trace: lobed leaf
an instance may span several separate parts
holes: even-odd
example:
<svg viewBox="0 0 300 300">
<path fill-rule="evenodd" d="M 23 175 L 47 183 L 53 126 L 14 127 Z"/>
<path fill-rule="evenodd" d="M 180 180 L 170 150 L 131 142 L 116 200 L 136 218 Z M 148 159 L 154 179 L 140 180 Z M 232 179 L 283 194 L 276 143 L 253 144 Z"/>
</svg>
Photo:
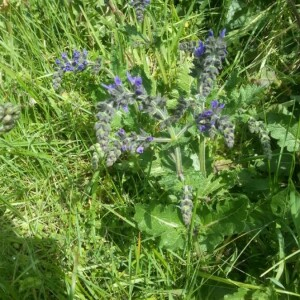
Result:
<svg viewBox="0 0 300 300">
<path fill-rule="evenodd" d="M 136 204 L 135 208 L 135 212 L 134 219 L 137 223 L 140 230 L 152 236 L 156 237 L 160 237 L 160 246 L 175 250 L 183 247 L 184 243 L 184 239 L 182 233 L 185 232 L 185 228 L 182 222 L 177 208 L 173 205 L 167 205 L 167 206 L 159 204 L 160 205 L 150 204 Z"/>
<path fill-rule="evenodd" d="M 269 124 L 267 127 L 272 137 L 277 140 L 278 145 L 283 148 L 284 147 L 286 147 L 289 152 L 299 151 L 300 149 L 300 139 L 299 132 L 297 135 L 297 128 L 298 124 L 296 124 L 290 128 L 286 128 L 281 124 Z"/>
</svg>

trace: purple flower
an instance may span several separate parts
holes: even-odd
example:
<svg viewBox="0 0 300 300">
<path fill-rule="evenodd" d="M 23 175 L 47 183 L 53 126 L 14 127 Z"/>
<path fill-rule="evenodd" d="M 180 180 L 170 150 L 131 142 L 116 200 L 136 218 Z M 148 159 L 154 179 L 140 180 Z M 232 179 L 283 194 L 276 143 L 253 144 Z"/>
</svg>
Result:
<svg viewBox="0 0 300 300">
<path fill-rule="evenodd" d="M 107 85 L 105 84 L 100 84 L 110 92 L 112 92 L 113 91 L 115 87 L 114 84 Z"/>
<path fill-rule="evenodd" d="M 82 52 L 75 50 L 73 52 L 72 59 L 69 59 L 67 54 L 66 53 L 62 53 L 61 55 L 62 61 L 58 59 L 55 60 L 56 65 L 61 68 L 62 71 L 63 69 L 63 72 L 82 71 L 88 66 L 87 57 L 87 50 L 84 49 Z"/>
<path fill-rule="evenodd" d="M 114 80 L 115 83 L 114 84 L 104 85 L 106 84 L 101 84 L 103 87 L 107 89 L 109 93 L 113 94 L 113 93 L 117 88 L 118 86 L 122 86 L 122 82 L 120 78 L 117 75 Z"/>
<path fill-rule="evenodd" d="M 68 57 L 67 53 L 63 52 L 61 55 L 61 59 L 56 59 L 55 62 L 56 66 L 55 69 L 56 73 L 54 74 L 53 85 L 54 89 L 57 90 L 59 89 L 61 81 L 62 81 L 63 74 L 66 72 L 79 72 L 84 71 L 87 67 L 92 66 L 96 67 L 94 66 L 100 67 L 99 63 L 94 63 L 87 60 L 88 52 L 85 48 L 81 51 L 75 49 L 72 54 L 72 58 Z M 60 77 L 59 82 L 58 81 L 58 76 Z"/>
<path fill-rule="evenodd" d="M 131 75 L 128 71 L 127 73 L 127 77 L 129 82 L 133 85 L 137 86 L 141 86 L 142 84 L 142 78 L 140 77 L 135 77 L 131 76 Z"/>
<path fill-rule="evenodd" d="M 144 147 L 140 145 L 136 150 L 137 153 L 142 154 L 144 150 Z"/>
<path fill-rule="evenodd" d="M 118 132 L 117 132 L 119 136 L 125 136 L 126 135 L 126 131 L 122 128 L 121 129 L 120 128 Z"/>
<path fill-rule="evenodd" d="M 214 111 L 216 111 L 218 109 L 223 109 L 225 106 L 225 104 L 219 103 L 218 100 L 214 100 L 211 102 L 211 106 Z"/>
<path fill-rule="evenodd" d="M 225 105 L 226 104 L 219 103 L 218 100 L 213 100 L 211 103 L 211 109 L 205 110 L 201 113 L 198 116 L 196 121 L 198 125 L 198 128 L 200 132 L 206 132 L 216 125 L 217 120 L 220 119 L 221 112 Z"/>
<path fill-rule="evenodd" d="M 123 107 L 122 107 L 125 113 L 128 113 L 129 111 L 129 109 L 128 105 L 123 105 Z"/>
<path fill-rule="evenodd" d="M 73 52 L 73 56 L 72 57 L 73 61 L 76 61 L 76 63 L 79 59 L 81 55 L 81 52 L 77 50 L 74 50 Z"/>
<path fill-rule="evenodd" d="M 63 71 L 66 72 L 71 71 L 69 72 L 74 71 L 74 68 L 68 61 L 63 68 Z"/>
<path fill-rule="evenodd" d="M 128 150 L 127 147 L 127 145 L 122 145 L 121 147 L 121 151 L 124 152 Z"/>
<path fill-rule="evenodd" d="M 147 142 L 151 142 L 155 139 L 151 136 L 150 136 L 145 139 Z"/>
<path fill-rule="evenodd" d="M 61 56 L 62 58 L 65 62 L 68 61 L 68 57 L 66 53 L 62 53 Z"/>
<path fill-rule="evenodd" d="M 194 52 L 194 56 L 198 58 L 204 54 L 205 52 L 205 46 L 203 42 L 201 41 L 199 41 L 199 43 L 198 47 L 195 48 Z"/>
<path fill-rule="evenodd" d="M 122 81 L 121 80 L 117 75 L 114 80 L 115 81 L 115 85 L 118 86 L 122 85 Z"/>
<path fill-rule="evenodd" d="M 226 33 L 226 29 L 224 28 L 220 33 L 220 38 L 224 38 Z"/>
<path fill-rule="evenodd" d="M 212 116 L 213 112 L 212 110 L 207 110 L 203 111 L 200 115 L 204 118 L 208 118 Z"/>
<path fill-rule="evenodd" d="M 143 91 L 142 78 L 138 76 L 134 77 L 128 72 L 127 73 L 127 78 L 128 80 L 134 88 L 136 96 L 137 95 L 139 95 L 143 94 Z"/>
</svg>

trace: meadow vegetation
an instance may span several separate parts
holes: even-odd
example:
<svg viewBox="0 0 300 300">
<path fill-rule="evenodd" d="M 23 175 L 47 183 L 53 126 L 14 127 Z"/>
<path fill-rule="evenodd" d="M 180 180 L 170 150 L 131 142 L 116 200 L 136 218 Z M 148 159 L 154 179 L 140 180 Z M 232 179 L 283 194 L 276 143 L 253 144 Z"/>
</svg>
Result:
<svg viewBox="0 0 300 300">
<path fill-rule="evenodd" d="M 170 299 L 230 299 L 300 299 L 300 55 L 300 5 L 292 0 L 202 0 L 131 0 L 64 0 L 42 1 L 5 0 L 0 8 L 0 300 L 65 299 Z"/>
</svg>

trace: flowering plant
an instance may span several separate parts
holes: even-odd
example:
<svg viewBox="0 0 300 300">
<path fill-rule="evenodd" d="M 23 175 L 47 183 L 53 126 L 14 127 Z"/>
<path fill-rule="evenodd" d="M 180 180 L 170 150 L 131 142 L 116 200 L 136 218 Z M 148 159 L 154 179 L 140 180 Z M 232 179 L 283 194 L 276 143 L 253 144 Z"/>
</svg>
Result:
<svg viewBox="0 0 300 300">
<path fill-rule="evenodd" d="M 197 207 L 199 200 L 209 200 L 209 195 L 223 188 L 222 177 L 215 178 L 215 173 L 220 171 L 218 166 L 211 168 L 208 164 L 213 161 L 208 149 L 218 146 L 222 148 L 235 149 L 235 121 L 241 120 L 238 114 L 230 114 L 226 106 L 233 101 L 218 96 L 218 77 L 224 64 L 227 53 L 224 28 L 217 37 L 210 29 L 206 40 L 182 42 L 178 48 L 186 53 L 187 60 L 192 57 L 189 69 L 186 74 L 191 80 L 190 91 L 183 95 L 178 94 L 176 105 L 170 106 L 170 99 L 152 91 L 146 83 L 148 78 L 142 78 L 133 68 L 125 74 L 118 73 L 107 83 L 102 82 L 99 86 L 106 95 L 96 105 L 96 122 L 94 126 L 96 142 L 92 147 L 92 166 L 98 177 L 102 170 L 112 171 L 112 169 L 137 172 L 142 170 L 143 174 L 154 179 L 163 196 L 167 193 L 168 205 L 135 203 L 135 220 L 140 230 L 156 236 L 161 235 L 162 246 L 166 242 L 169 247 L 178 248 L 184 245 L 186 228 L 196 231 L 207 223 L 203 216 L 210 215 L 203 204 Z M 213 249 L 221 240 L 215 236 L 217 230 L 221 238 L 232 232 L 240 232 L 243 227 L 248 200 L 243 197 L 236 197 L 236 201 L 218 209 L 220 214 L 215 216 L 216 225 L 205 231 L 199 238 L 206 240 L 204 250 Z M 64 53 L 61 60 L 56 60 L 56 71 L 53 82 L 55 89 L 59 88 L 64 73 L 69 72 L 76 74 L 86 71 L 90 67 L 99 69 L 99 63 L 88 60 L 86 51 L 75 50 L 71 60 Z M 266 129 L 261 122 L 248 117 L 250 131 L 259 135 L 267 157 L 271 158 L 270 138 Z M 224 221 L 224 228 L 220 229 L 217 224 L 222 224 L 225 216 L 234 216 L 231 221 Z M 153 228 L 147 223 L 149 218 L 158 225 Z M 173 228 L 165 224 L 176 224 Z M 176 210 L 181 213 L 178 218 Z M 235 94 L 229 94 L 233 99 Z"/>
<path fill-rule="evenodd" d="M 167 144 L 168 151 L 167 158 L 174 163 L 176 170 L 176 175 L 173 179 L 177 181 L 180 187 L 180 208 L 184 225 L 189 226 L 191 222 L 193 206 L 193 190 L 197 188 L 191 184 L 189 173 L 185 174 L 183 162 L 183 152 L 187 150 L 182 147 L 188 140 L 193 142 L 198 136 L 201 146 L 205 147 L 206 132 L 212 139 L 219 133 L 223 136 L 228 147 L 232 148 L 234 144 L 234 126 L 229 117 L 222 114 L 225 104 L 215 100 L 210 102 L 211 108 L 206 108 L 210 93 L 213 89 L 216 78 L 221 69 L 226 54 L 225 31 L 224 29 L 216 39 L 211 30 L 205 43 L 201 41 L 190 50 L 193 55 L 193 66 L 190 74 L 196 79 L 197 93 L 191 98 L 187 99 L 181 98 L 173 112 L 167 108 L 167 101 L 159 95 L 153 96 L 149 95 L 143 85 L 143 79 L 139 76 L 133 76 L 127 71 L 128 88 L 117 75 L 112 84 L 102 84 L 103 88 L 107 90 L 109 97 L 106 101 L 102 101 L 97 104 L 97 120 L 95 127 L 97 142 L 94 146 L 93 167 L 98 168 L 100 159 L 104 159 L 108 168 L 114 165 L 125 151 L 136 155 L 142 154 L 146 148 L 152 145 Z M 115 116 L 125 119 L 130 115 L 135 121 L 134 127 L 125 129 L 126 121 L 120 124 L 121 127 L 112 129 L 111 125 Z M 206 176 L 204 151 L 197 156 L 201 166 L 202 175 Z M 159 126 L 159 133 L 155 132 L 148 124 Z M 148 134 L 147 129 L 153 130 Z M 183 116 L 187 117 L 185 122 Z"/>
</svg>

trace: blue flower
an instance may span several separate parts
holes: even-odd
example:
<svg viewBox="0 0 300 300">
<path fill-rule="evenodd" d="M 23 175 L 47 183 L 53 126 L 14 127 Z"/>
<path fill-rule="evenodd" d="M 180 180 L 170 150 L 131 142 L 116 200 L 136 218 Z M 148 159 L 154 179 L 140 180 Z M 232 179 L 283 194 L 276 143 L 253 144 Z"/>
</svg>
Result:
<svg viewBox="0 0 300 300">
<path fill-rule="evenodd" d="M 66 62 L 68 61 L 68 57 L 66 53 L 65 52 L 61 54 L 62 59 Z"/>
<path fill-rule="evenodd" d="M 122 128 L 121 129 L 120 128 L 118 132 L 117 132 L 120 137 L 125 136 L 126 135 L 126 131 Z"/>
<path fill-rule="evenodd" d="M 127 145 L 122 145 L 121 147 L 121 151 L 124 152 L 128 150 L 127 147 L 128 149 Z"/>
<path fill-rule="evenodd" d="M 224 38 L 226 34 L 226 29 L 224 28 L 220 33 L 219 37 L 220 35 L 220 38 Z"/>
<path fill-rule="evenodd" d="M 234 124 L 230 121 L 229 116 L 225 115 L 226 116 L 221 116 L 222 111 L 226 104 L 219 103 L 218 100 L 213 100 L 211 103 L 211 109 L 206 110 L 199 114 L 196 121 L 198 125 L 199 132 L 209 132 L 210 136 L 213 137 L 216 130 L 221 133 L 224 137 L 226 143 L 229 148 L 232 148 L 234 144 Z"/>
<path fill-rule="evenodd" d="M 140 145 L 136 150 L 137 153 L 142 154 L 144 150 L 144 147 Z"/>
<path fill-rule="evenodd" d="M 201 113 L 198 116 L 196 121 L 198 125 L 198 128 L 200 132 L 206 132 L 215 127 L 217 121 L 220 117 L 222 109 L 224 108 L 225 104 L 219 103 L 218 100 L 213 100 L 211 103 L 211 109 L 205 110 Z"/>
<path fill-rule="evenodd" d="M 122 86 L 122 82 L 120 78 L 117 75 L 114 80 L 114 84 L 104 85 L 106 84 L 101 84 L 103 87 L 107 89 L 109 93 L 114 94 L 115 90 L 120 86 Z"/>
<path fill-rule="evenodd" d="M 55 61 L 57 74 L 56 75 L 56 79 L 58 72 L 61 76 L 63 72 L 73 72 L 82 71 L 87 68 L 88 64 L 87 57 L 88 52 L 84 49 L 82 52 L 75 50 L 74 49 L 71 61 L 68 57 L 67 53 L 63 52 L 61 55 L 61 61 L 60 59 L 56 59 Z"/>
<path fill-rule="evenodd" d="M 204 54 L 205 52 L 205 46 L 203 42 L 201 41 L 199 41 L 199 43 L 198 47 L 195 48 L 194 52 L 194 56 L 198 58 Z"/>
<path fill-rule="evenodd" d="M 137 87 L 141 86 L 142 84 L 142 78 L 137 76 L 135 77 L 131 76 L 131 75 L 128 71 L 127 73 L 127 77 L 129 82 L 133 85 Z"/>
<path fill-rule="evenodd" d="M 222 67 L 222 65 L 227 53 L 226 48 L 226 43 L 224 39 L 226 33 L 226 29 L 224 29 L 220 32 L 219 37 L 214 37 L 214 32 L 210 29 L 208 33 L 208 36 L 204 43 L 200 40 L 198 46 L 194 50 L 193 68 L 191 70 L 191 75 L 199 80 L 199 83 L 202 88 L 201 89 L 202 96 L 207 97 L 210 93 L 213 88 L 213 84 L 217 77 Z"/>
<path fill-rule="evenodd" d="M 99 72 L 101 60 L 99 58 L 97 61 L 93 62 L 87 60 L 88 52 L 85 48 L 81 51 L 75 49 L 72 54 L 72 58 L 70 60 L 69 58 L 67 54 L 68 53 L 63 52 L 61 55 L 61 59 L 56 59 L 55 62 L 56 66 L 55 68 L 55 72 L 53 76 L 53 86 L 56 91 L 60 88 L 62 80 L 64 73 L 69 72 L 74 72 L 74 73 L 83 71 L 89 67 L 92 67 L 92 69 L 95 73 Z"/>
<path fill-rule="evenodd" d="M 222 109 L 225 107 L 225 104 L 219 103 L 218 100 L 214 100 L 211 102 L 211 106 L 214 112 L 215 113 L 219 113 L 221 110 Z"/>
<path fill-rule="evenodd" d="M 145 142 L 150 142 L 154 140 L 155 139 L 151 136 L 147 137 L 145 140 L 147 141 Z"/>
<path fill-rule="evenodd" d="M 138 76 L 134 77 L 128 72 L 127 73 L 127 78 L 128 80 L 134 88 L 135 93 L 137 96 L 143 94 L 143 91 L 142 78 Z"/>
<path fill-rule="evenodd" d="M 81 55 L 80 51 L 76 50 L 73 51 L 73 56 L 72 57 L 73 61 L 78 61 Z"/>
</svg>

